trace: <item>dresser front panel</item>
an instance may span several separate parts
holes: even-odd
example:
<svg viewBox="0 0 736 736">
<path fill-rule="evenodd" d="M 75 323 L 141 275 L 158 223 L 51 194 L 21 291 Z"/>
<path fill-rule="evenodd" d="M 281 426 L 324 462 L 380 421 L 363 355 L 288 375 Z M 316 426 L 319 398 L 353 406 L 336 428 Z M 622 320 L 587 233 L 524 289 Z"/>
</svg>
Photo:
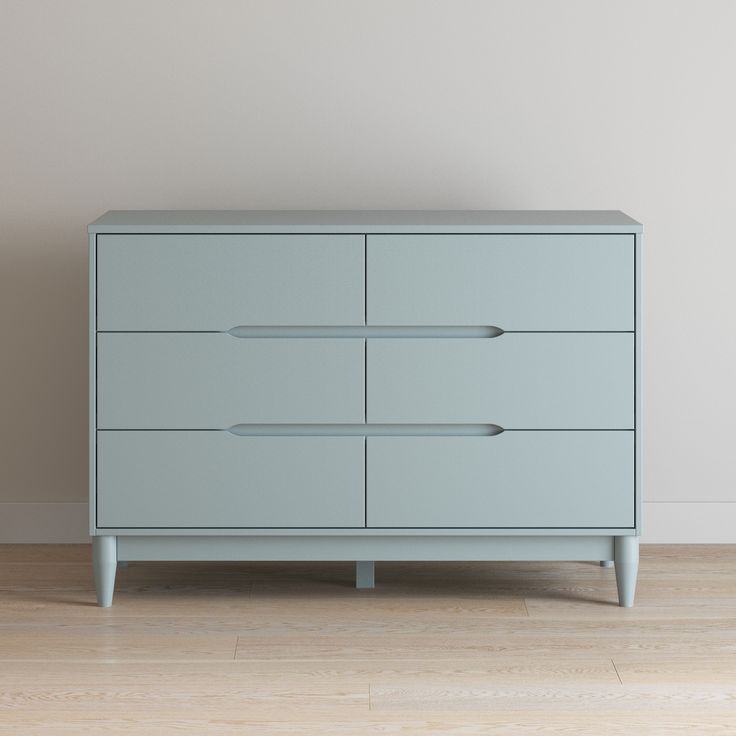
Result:
<svg viewBox="0 0 736 736">
<path fill-rule="evenodd" d="M 633 331 L 634 325 L 634 235 L 367 235 L 367 324 L 372 325 L 491 325 L 509 331 Z"/>
<path fill-rule="evenodd" d="M 545 334 L 507 333 L 495 338 L 367 339 L 367 422 L 380 423 L 492 423 L 507 429 L 634 429 L 634 336 L 627 333 L 588 334 L 549 333 Z"/>
<path fill-rule="evenodd" d="M 97 337 L 97 427 L 105 429 L 225 429 L 241 423 L 362 423 L 365 417 L 364 340 L 359 338 L 237 338 L 228 334 L 150 333 L 100 333 Z"/>
<path fill-rule="evenodd" d="M 106 234 L 97 236 L 97 329 L 104 331 L 225 331 L 240 325 L 363 325 L 365 316 L 364 281 L 364 237 L 360 235 L 174 235 L 123 235 Z"/>
<path fill-rule="evenodd" d="M 100 528 L 171 528 L 364 527 L 364 439 L 360 437 L 244 437 L 218 431 L 99 431 L 97 435 L 97 523 Z"/>
<path fill-rule="evenodd" d="M 625 528 L 634 526 L 634 435 L 633 431 L 563 432 L 514 431 L 486 437 L 368 437 L 367 442 L 367 524 L 369 528 Z"/>
</svg>

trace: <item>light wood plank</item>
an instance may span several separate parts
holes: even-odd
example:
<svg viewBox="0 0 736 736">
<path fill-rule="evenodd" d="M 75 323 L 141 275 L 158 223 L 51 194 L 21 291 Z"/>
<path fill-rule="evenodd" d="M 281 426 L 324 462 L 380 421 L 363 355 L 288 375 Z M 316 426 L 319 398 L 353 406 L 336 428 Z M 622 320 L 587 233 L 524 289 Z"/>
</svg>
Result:
<svg viewBox="0 0 736 736">
<path fill-rule="evenodd" d="M 329 712 L 338 718 L 366 712 L 368 705 L 368 684 L 358 685 L 288 683 L 239 683 L 229 686 L 219 683 L 215 686 L 193 678 L 186 684 L 181 682 L 170 685 L 160 682 L 156 686 L 143 687 L 133 682 L 126 685 L 90 684 L 83 687 L 46 687 L 34 685 L 4 689 L 0 696 L 0 708 L 12 718 L 13 712 L 22 712 L 32 706 L 35 712 L 54 717 L 83 712 L 84 708 L 104 713 L 106 718 L 125 717 L 133 709 L 148 708 L 157 715 L 174 721 L 188 717 L 201 717 L 203 711 L 223 719 L 241 718 L 245 713 L 250 718 L 284 718 Z"/>
<path fill-rule="evenodd" d="M 245 686 L 269 682 L 279 685 L 323 682 L 340 684 L 379 681 L 383 683 L 405 684 L 419 681 L 427 683 L 492 683 L 501 685 L 508 682 L 546 684 L 550 683 L 619 684 L 619 679 L 611 659 L 598 655 L 589 659 L 582 657 L 557 658 L 531 657 L 521 661 L 517 658 L 491 658 L 470 662 L 461 659 L 453 660 L 302 660 L 271 661 L 242 659 L 225 662 L 161 662 L 157 661 L 141 662 L 112 661 L 76 662 L 74 666 L 74 687 L 98 686 L 103 683 L 112 686 L 148 685 L 189 686 L 193 679 L 211 688 Z M 21 685 L 52 687 L 69 687 L 69 664 L 57 661 L 5 661 L 0 676 L 0 689 Z"/>
<path fill-rule="evenodd" d="M 595 734 L 733 734 L 736 727 L 736 546 L 643 547 L 638 605 L 629 611 L 617 607 L 613 572 L 591 563 L 382 563 L 377 565 L 376 590 L 354 591 L 353 563 L 133 563 L 120 571 L 115 607 L 103 610 L 95 606 L 88 546 L 0 547 L 0 735 L 171 734 L 439 734 L 590 734 L 591 709 L 595 709 Z"/>
<path fill-rule="evenodd" d="M 431 711 L 526 711 L 548 711 L 557 707 L 586 714 L 593 710 L 622 711 L 661 709 L 689 712 L 696 708 L 706 709 L 711 713 L 718 711 L 728 714 L 736 713 L 736 692 L 730 687 L 668 685 L 664 686 L 647 684 L 627 687 L 615 686 L 567 686 L 553 685 L 545 687 L 533 686 L 489 688 L 483 685 L 472 687 L 433 687 L 421 686 L 389 687 L 378 684 L 370 687 L 371 710 L 405 710 L 410 712 Z"/>
<path fill-rule="evenodd" d="M 591 732 L 591 714 L 560 711 L 553 713 L 527 712 L 459 714 L 455 713 L 433 714 L 431 718 L 420 712 L 404 715 L 379 710 L 368 717 L 346 719 L 301 717 L 293 720 L 275 719 L 267 721 L 244 718 L 231 720 L 216 716 L 178 719 L 174 722 L 154 714 L 143 720 L 133 715 L 116 718 L 91 718 L 88 713 L 67 714 L 53 720 L 53 733 L 62 736 L 97 736 L 101 733 L 116 736 L 127 736 L 132 732 L 146 736 L 189 734 L 216 736 L 295 734 L 310 736 L 333 735 L 362 736 L 369 734 L 399 733 L 403 736 L 418 736 L 426 734 L 440 734 L 448 736 L 486 736 L 493 729 L 512 736 L 589 736 Z M 603 736 L 629 736 L 633 733 L 649 736 L 678 736 L 682 734 L 702 736 L 732 736 L 736 724 L 736 717 L 691 713 L 676 713 L 671 716 L 654 713 L 625 714 L 620 711 L 596 711 L 595 716 L 595 734 Z M 13 719 L 0 734 L 18 734 L 20 725 L 24 736 L 46 736 L 50 733 L 48 719 Z"/>
<path fill-rule="evenodd" d="M 177 625 L 169 620 L 151 623 L 136 619 L 132 622 L 104 620 L 96 623 L 83 623 L 70 621 L 0 624 L 0 659 L 83 660 L 113 659 L 144 660 L 167 660 L 232 659 L 237 641 L 237 633 L 222 626 L 216 627 Z"/>
<path fill-rule="evenodd" d="M 696 654 L 688 657 L 672 656 L 654 658 L 650 657 L 641 658 L 631 654 L 617 655 L 613 661 L 623 683 L 627 685 L 645 683 L 689 683 L 708 684 L 719 687 L 729 686 L 732 690 L 736 688 L 736 655 L 732 654 L 724 657 L 713 657 Z"/>
</svg>

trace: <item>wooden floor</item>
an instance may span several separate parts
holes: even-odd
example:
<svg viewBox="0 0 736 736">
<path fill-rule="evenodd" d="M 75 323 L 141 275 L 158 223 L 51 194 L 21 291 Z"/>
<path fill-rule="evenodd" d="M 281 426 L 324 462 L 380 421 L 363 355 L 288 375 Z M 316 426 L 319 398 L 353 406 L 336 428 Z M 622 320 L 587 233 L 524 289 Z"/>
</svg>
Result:
<svg viewBox="0 0 736 736">
<path fill-rule="evenodd" d="M 736 734 L 736 546 L 643 546 L 636 608 L 618 608 L 613 571 L 590 563 L 378 563 L 375 590 L 354 590 L 350 563 L 134 563 L 120 570 L 112 609 L 95 607 L 88 546 L 0 545 L 0 735 L 107 734 L 305 734 L 396 734 L 401 736 L 424 734 Z"/>
</svg>

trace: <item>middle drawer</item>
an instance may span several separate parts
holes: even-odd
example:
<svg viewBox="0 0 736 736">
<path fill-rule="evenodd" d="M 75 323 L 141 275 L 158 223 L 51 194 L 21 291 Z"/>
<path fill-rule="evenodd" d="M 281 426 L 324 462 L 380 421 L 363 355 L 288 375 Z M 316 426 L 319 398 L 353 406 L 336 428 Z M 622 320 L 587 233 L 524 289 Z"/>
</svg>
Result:
<svg viewBox="0 0 736 736">
<path fill-rule="evenodd" d="M 630 333 L 506 333 L 496 338 L 459 338 L 367 339 L 367 421 L 375 423 L 490 423 L 509 429 L 632 429 L 634 425 L 634 336 Z"/>
<path fill-rule="evenodd" d="M 362 423 L 364 419 L 365 379 L 364 342 L 362 338 L 323 339 L 319 338 L 237 338 L 225 333 L 202 334 L 182 333 L 98 333 L 97 427 L 103 429 L 224 429 L 240 423 Z"/>
</svg>

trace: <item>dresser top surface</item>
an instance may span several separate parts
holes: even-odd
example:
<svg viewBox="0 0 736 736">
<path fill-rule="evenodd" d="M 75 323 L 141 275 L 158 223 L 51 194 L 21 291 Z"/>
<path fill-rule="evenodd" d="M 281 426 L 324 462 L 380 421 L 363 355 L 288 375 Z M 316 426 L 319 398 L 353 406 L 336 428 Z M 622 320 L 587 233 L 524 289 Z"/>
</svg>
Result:
<svg viewBox="0 0 736 736">
<path fill-rule="evenodd" d="M 334 210 L 330 211 L 298 210 L 110 210 L 90 224 L 88 230 L 92 233 L 271 233 L 283 232 L 304 233 L 634 233 L 642 232 L 642 225 L 622 212 L 615 210 L 584 210 L 574 211 L 552 210 Z"/>
</svg>

